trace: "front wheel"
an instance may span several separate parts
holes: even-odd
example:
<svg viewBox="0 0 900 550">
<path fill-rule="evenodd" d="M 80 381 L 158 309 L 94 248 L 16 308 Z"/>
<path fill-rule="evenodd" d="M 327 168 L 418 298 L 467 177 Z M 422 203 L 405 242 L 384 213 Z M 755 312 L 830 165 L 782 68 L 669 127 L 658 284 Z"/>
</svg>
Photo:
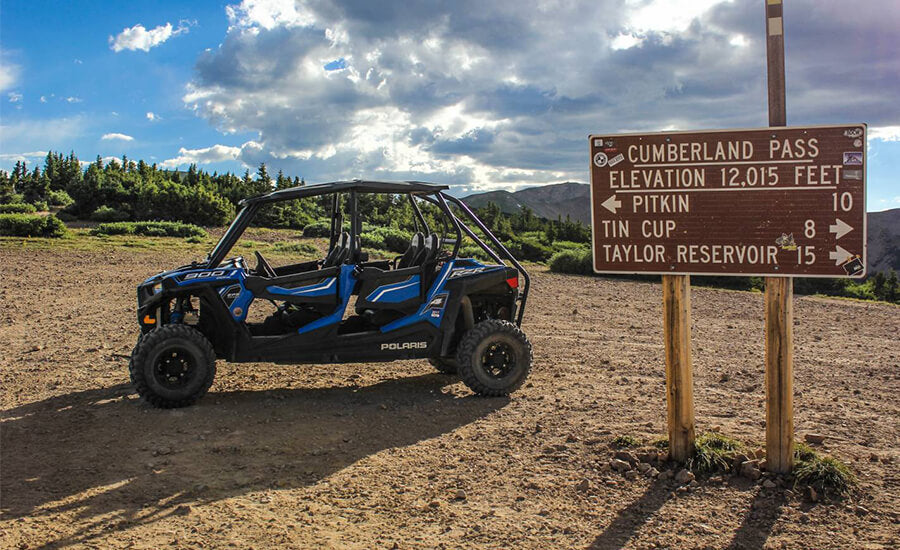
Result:
<svg viewBox="0 0 900 550">
<path fill-rule="evenodd" d="M 128 369 L 136 392 L 151 405 L 162 408 L 173 408 L 191 405 L 206 393 L 211 385 L 215 375 L 215 353 L 208 339 L 197 330 L 189 326 L 176 324 L 163 326 L 141 336 L 134 349 Z"/>
<path fill-rule="evenodd" d="M 524 382 L 530 370 L 533 358 L 532 347 L 525 334 L 514 324 L 507 321 L 490 319 L 478 323 L 464 334 L 457 351 L 458 371 L 464 383 L 477 394 L 488 396 L 500 396 L 507 395 L 519 388 Z"/>
</svg>

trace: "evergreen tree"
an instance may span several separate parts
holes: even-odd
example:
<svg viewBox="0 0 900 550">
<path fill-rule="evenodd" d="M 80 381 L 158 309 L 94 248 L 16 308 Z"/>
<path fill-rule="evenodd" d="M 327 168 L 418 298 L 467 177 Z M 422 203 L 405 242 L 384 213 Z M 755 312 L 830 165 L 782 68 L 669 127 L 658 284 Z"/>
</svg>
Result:
<svg viewBox="0 0 900 550">
<path fill-rule="evenodd" d="M 49 189 L 49 181 L 44 173 L 42 173 L 39 167 L 35 167 L 31 173 L 24 181 L 22 185 L 22 193 L 25 201 L 29 203 L 36 203 L 42 201 L 46 201 L 47 193 Z"/>
<path fill-rule="evenodd" d="M 272 187 L 272 181 L 269 175 L 268 175 L 265 163 L 260 163 L 258 168 L 256 181 L 258 185 L 259 192 L 264 193 L 270 191 Z"/>
<path fill-rule="evenodd" d="M 0 170 L 0 204 L 6 204 L 12 202 L 15 196 L 15 192 L 12 181 L 9 175 L 6 171 Z"/>
</svg>

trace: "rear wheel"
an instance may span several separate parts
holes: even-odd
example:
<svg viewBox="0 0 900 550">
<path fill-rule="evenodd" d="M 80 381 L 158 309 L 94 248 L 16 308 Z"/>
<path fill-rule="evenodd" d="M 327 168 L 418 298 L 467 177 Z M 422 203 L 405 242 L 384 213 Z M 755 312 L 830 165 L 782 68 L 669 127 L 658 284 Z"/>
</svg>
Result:
<svg viewBox="0 0 900 550">
<path fill-rule="evenodd" d="M 428 360 L 437 371 L 444 374 L 453 375 L 458 373 L 458 364 L 455 358 L 449 357 L 443 357 L 439 358 L 433 358 Z"/>
<path fill-rule="evenodd" d="M 138 341 L 133 352 L 129 366 L 131 379 L 137 393 L 149 403 L 157 407 L 164 408 L 184 407 L 192 404 L 207 392 L 215 375 L 215 354 L 209 340 L 197 330 L 185 325 L 166 325 L 143 335 Z"/>
<path fill-rule="evenodd" d="M 458 371 L 465 384 L 476 393 L 488 396 L 498 396 L 507 395 L 519 388 L 524 382 L 530 370 L 533 358 L 531 345 L 524 333 L 514 324 L 507 321 L 490 319 L 478 323 L 471 329 L 465 333 L 459 345 L 457 355 Z"/>
</svg>

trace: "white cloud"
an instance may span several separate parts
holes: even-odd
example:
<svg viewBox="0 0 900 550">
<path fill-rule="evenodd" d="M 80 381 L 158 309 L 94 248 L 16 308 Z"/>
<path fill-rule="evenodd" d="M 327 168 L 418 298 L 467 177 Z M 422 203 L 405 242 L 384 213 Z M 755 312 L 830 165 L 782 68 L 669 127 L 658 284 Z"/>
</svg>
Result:
<svg viewBox="0 0 900 550">
<path fill-rule="evenodd" d="M 868 129 L 868 139 L 873 140 L 878 139 L 878 140 L 895 142 L 900 140 L 900 126 L 884 126 L 880 127 L 872 127 Z"/>
<path fill-rule="evenodd" d="M 729 40 L 729 44 L 736 47 L 743 47 L 748 46 L 750 42 L 744 35 L 740 34 L 736 34 Z"/>
<path fill-rule="evenodd" d="M 314 13 L 293 0 L 243 0 L 240 5 L 230 5 L 226 7 L 226 14 L 232 26 L 251 27 L 259 27 L 268 30 L 278 26 L 306 26 L 312 24 L 315 20 Z"/>
<path fill-rule="evenodd" d="M 0 91 L 3 91 L 12 87 L 17 83 L 21 70 L 21 69 L 18 65 L 7 62 L 0 51 Z"/>
<path fill-rule="evenodd" d="M 165 160 L 159 164 L 161 168 L 175 168 L 186 165 L 195 164 L 205 164 L 236 160 L 241 152 L 241 147 L 235 147 L 217 144 L 206 148 L 194 149 L 180 148 L 178 157 Z M 246 146 L 253 142 L 248 142 Z"/>
<path fill-rule="evenodd" d="M 151 123 L 152 122 L 160 120 L 160 117 L 152 112 L 147 112 L 146 115 L 147 121 L 148 119 Z"/>
<path fill-rule="evenodd" d="M 125 134 L 119 133 L 107 133 L 102 136 L 100 140 L 116 140 L 129 141 L 133 141 L 134 139 L 133 137 Z"/>
<path fill-rule="evenodd" d="M 628 15 L 626 20 L 627 26 L 640 32 L 656 31 L 661 32 L 681 32 L 687 29 L 694 19 L 698 18 L 714 6 L 723 2 L 722 0 L 627 0 L 625 4 Z M 760 19 L 762 19 L 762 10 L 760 9 Z M 733 0 L 724 0 L 729 3 Z"/>
<path fill-rule="evenodd" d="M 124 50 L 129 50 L 133 51 L 140 50 L 147 52 L 152 48 L 162 44 L 170 38 L 188 32 L 190 23 L 182 21 L 177 28 L 173 28 L 172 24 L 168 22 L 164 25 L 158 26 L 148 31 L 142 24 L 137 24 L 130 28 L 126 28 L 115 37 L 111 36 L 109 38 L 110 49 L 116 52 Z"/>
<path fill-rule="evenodd" d="M 8 153 L 0 154 L 0 160 L 7 161 L 26 161 L 29 159 L 41 159 L 47 157 L 47 151 L 31 151 L 33 152 L 13 153 Z"/>
<path fill-rule="evenodd" d="M 40 102 L 43 103 L 47 103 L 47 97 L 45 95 L 41 95 L 40 98 Z"/>
<path fill-rule="evenodd" d="M 615 37 L 611 42 L 610 47 L 614 50 L 619 50 L 628 49 L 640 45 L 644 39 L 633 34 L 623 33 Z"/>
<path fill-rule="evenodd" d="M 671 128 L 757 127 L 766 124 L 764 22 L 762 6 L 727 0 L 599 0 L 589 3 L 545 2 L 520 3 L 461 0 L 450 3 L 430 3 L 414 0 L 383 0 L 375 11 L 366 2 L 246 0 L 225 9 L 230 25 L 220 45 L 201 54 L 183 99 L 187 107 L 224 133 L 254 132 L 258 137 L 241 147 L 236 159 L 248 166 L 263 162 L 314 181 L 375 173 L 380 177 L 416 177 L 420 174 L 474 189 L 492 185 L 515 186 L 572 179 L 585 182 L 584 137 L 593 132 L 652 131 Z M 826 123 L 838 110 L 850 119 L 867 120 L 874 125 L 897 124 L 889 115 L 896 110 L 892 96 L 869 91 L 897 88 L 896 68 L 900 49 L 891 38 L 899 23 L 889 0 L 871 0 L 883 14 L 858 20 L 827 11 L 791 32 L 792 118 L 797 125 Z M 821 71 L 822 59 L 846 69 L 839 81 Z M 819 10 L 814 0 L 797 0 L 797 11 Z M 885 44 L 875 55 L 864 43 Z M 337 60 L 342 60 L 339 71 L 325 69 Z M 836 42 L 826 37 L 847 37 Z"/>
<path fill-rule="evenodd" d="M 8 95 L 8 99 L 10 103 L 18 103 L 22 101 L 23 97 L 24 96 L 20 93 L 16 92 L 9 92 Z"/>
<path fill-rule="evenodd" d="M 69 103 L 80 103 L 83 101 L 80 97 L 70 96 L 65 98 L 65 101 Z"/>
</svg>

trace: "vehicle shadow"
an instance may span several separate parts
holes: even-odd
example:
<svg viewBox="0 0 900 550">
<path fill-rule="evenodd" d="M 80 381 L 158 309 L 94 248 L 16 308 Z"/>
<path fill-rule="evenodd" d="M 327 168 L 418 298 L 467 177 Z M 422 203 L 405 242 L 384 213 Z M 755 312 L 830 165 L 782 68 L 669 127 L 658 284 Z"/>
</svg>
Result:
<svg viewBox="0 0 900 550">
<path fill-rule="evenodd" d="M 637 532 L 668 500 L 672 491 L 665 481 L 654 480 L 642 496 L 620 511 L 616 517 L 604 531 L 588 546 L 588 550 L 615 550 L 623 548 Z"/>
<path fill-rule="evenodd" d="M 193 407 L 177 410 L 156 410 L 130 397 L 132 391 L 127 384 L 64 395 L 3 411 L 0 443 L 2 514 L 8 518 L 32 517 L 69 518 L 80 526 L 74 535 L 44 544 L 49 548 L 87 542 L 99 534 L 153 522 L 184 510 L 182 505 L 209 502 L 259 490 L 296 488 L 311 485 L 367 456 L 389 448 L 405 446 L 451 431 L 507 405 L 508 399 L 460 398 L 439 391 L 455 379 L 442 375 L 430 374 L 357 387 L 212 392 Z"/>
</svg>

